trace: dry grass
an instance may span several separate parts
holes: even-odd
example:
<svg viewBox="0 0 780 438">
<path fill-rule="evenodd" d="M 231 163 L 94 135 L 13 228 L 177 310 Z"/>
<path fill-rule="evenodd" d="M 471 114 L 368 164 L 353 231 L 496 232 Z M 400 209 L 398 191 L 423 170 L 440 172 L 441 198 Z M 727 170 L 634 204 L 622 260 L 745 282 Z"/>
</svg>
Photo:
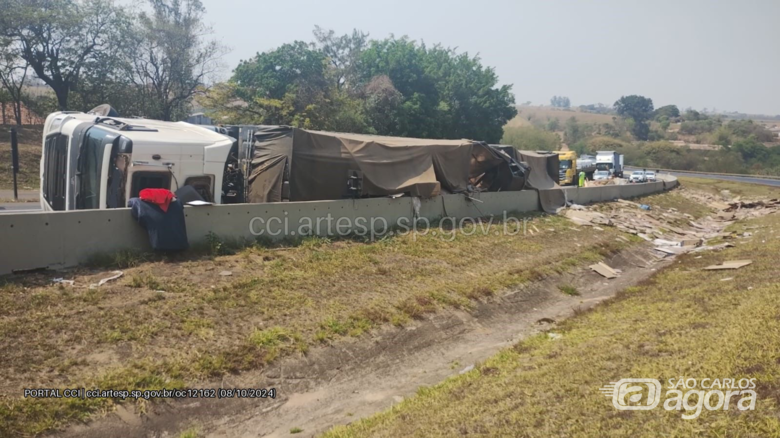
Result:
<svg viewBox="0 0 780 438">
<path fill-rule="evenodd" d="M 683 187 L 701 191 L 712 194 L 719 195 L 721 191 L 728 190 L 734 196 L 742 196 L 772 198 L 776 198 L 780 197 L 780 190 L 776 187 L 766 185 L 754 184 L 748 184 L 731 181 L 689 177 L 678 177 L 679 182 Z"/>
<path fill-rule="evenodd" d="M 40 171 L 41 149 L 41 145 L 35 145 L 19 144 L 19 154 L 20 168 L 17 177 L 18 190 L 37 190 L 40 185 Z M 10 145 L 0 143 L 0 190 L 11 190 L 13 187 L 12 163 Z"/>
<path fill-rule="evenodd" d="M 18 130 L 20 170 L 17 176 L 19 190 L 37 190 L 39 186 L 40 162 L 42 151 L 42 127 L 25 127 Z M 10 141 L 10 126 L 0 126 L 0 190 L 13 189 L 13 180 Z"/>
<path fill-rule="evenodd" d="M 777 436 L 780 429 L 780 375 L 778 371 L 780 336 L 780 284 L 777 280 L 777 255 L 780 251 L 780 215 L 776 214 L 731 226 L 737 232 L 749 227 L 755 235 L 724 251 L 689 254 L 641 285 L 627 289 L 614 300 L 562 323 L 555 331 L 563 336 L 556 340 L 544 334 L 532 337 L 478 365 L 475 370 L 430 388 L 421 388 L 416 395 L 383 413 L 346 426 L 337 427 L 325 434 L 325 438 L 418 436 L 439 437 L 470 435 L 546 437 L 551 436 L 591 437 L 656 436 Z M 667 386 L 668 379 L 689 378 L 756 378 L 758 398 L 755 410 L 703 411 L 698 419 L 683 420 L 679 411 L 665 411 L 661 406 L 651 411 L 619 411 L 598 391 L 604 384 L 628 377 L 657 378 Z M 702 267 L 734 259 L 753 259 L 753 264 L 735 271 L 714 271 L 703 274 Z M 747 195 L 764 191 L 758 185 L 739 188 Z"/>
<path fill-rule="evenodd" d="M 582 112 L 575 109 L 566 110 L 549 107 L 527 106 L 518 106 L 518 115 L 507 123 L 506 127 L 532 126 L 534 122 L 539 122 L 546 123 L 550 120 L 557 119 L 562 126 L 565 121 L 572 117 L 576 118 L 578 122 L 583 123 L 594 124 L 613 123 L 612 115 L 608 115 L 592 113 Z"/>
<path fill-rule="evenodd" d="M 146 389 L 181 387 L 209 381 L 225 374 L 261 368 L 282 355 L 305 354 L 311 345 L 332 342 L 344 336 L 359 336 L 382 324 L 401 324 L 447 307 L 469 308 L 475 300 L 486 299 L 509 287 L 595 261 L 627 244 L 615 240 L 616 230 L 588 234 L 578 233 L 561 217 L 532 216 L 541 233 L 525 236 L 459 234 L 451 243 L 434 236 L 399 236 L 372 243 L 311 238 L 294 247 L 274 248 L 259 246 L 242 249 L 231 255 L 207 255 L 173 259 L 142 254 L 122 253 L 94 260 L 105 268 L 80 268 L 69 272 L 43 273 L 0 279 L 0 324 L 0 398 L 0 435 L 36 434 L 71 421 L 84 419 L 95 412 L 112 409 L 115 400 L 21 399 L 23 387 L 65 388 L 79 386 L 119 389 Z M 86 286 L 106 277 L 119 265 L 125 273 L 121 279 L 94 290 Z M 229 253 L 231 249 L 214 239 L 208 250 L 214 254 Z M 51 284 L 54 276 L 75 280 L 75 287 Z"/>
</svg>

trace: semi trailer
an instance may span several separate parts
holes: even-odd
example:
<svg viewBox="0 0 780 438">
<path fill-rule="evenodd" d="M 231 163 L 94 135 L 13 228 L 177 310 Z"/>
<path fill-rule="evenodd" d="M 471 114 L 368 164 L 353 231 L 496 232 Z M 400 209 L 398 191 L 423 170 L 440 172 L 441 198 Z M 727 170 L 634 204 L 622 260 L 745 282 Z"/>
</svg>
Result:
<svg viewBox="0 0 780 438">
<path fill-rule="evenodd" d="M 185 186 L 189 195 L 215 204 L 326 200 L 407 194 L 425 198 L 445 193 L 522 190 L 529 170 L 506 155 L 480 141 L 421 139 L 314 131 L 285 126 L 250 125 L 210 127 L 185 123 L 109 116 L 102 113 L 57 112 L 48 116 L 44 126 L 40 197 L 42 209 L 48 211 L 121 208 L 144 188 L 164 188 L 176 192 Z"/>
</svg>

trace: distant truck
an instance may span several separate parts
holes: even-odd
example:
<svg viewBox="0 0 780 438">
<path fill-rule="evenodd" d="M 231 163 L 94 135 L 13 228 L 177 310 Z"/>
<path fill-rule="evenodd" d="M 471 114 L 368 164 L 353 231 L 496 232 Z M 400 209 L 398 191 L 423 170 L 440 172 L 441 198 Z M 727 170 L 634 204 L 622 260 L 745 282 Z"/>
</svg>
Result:
<svg viewBox="0 0 780 438">
<path fill-rule="evenodd" d="M 559 159 L 559 185 L 577 185 L 578 178 L 577 163 L 577 153 L 574 151 L 555 151 Z"/>
<path fill-rule="evenodd" d="M 624 156 L 614 151 L 598 151 L 596 157 L 596 169 L 609 171 L 612 176 L 622 178 L 623 176 L 623 166 Z"/>
<path fill-rule="evenodd" d="M 581 172 L 585 172 L 586 179 L 593 180 L 596 169 L 596 157 L 593 155 L 588 155 L 582 154 L 577 160 L 577 173 Z"/>
</svg>

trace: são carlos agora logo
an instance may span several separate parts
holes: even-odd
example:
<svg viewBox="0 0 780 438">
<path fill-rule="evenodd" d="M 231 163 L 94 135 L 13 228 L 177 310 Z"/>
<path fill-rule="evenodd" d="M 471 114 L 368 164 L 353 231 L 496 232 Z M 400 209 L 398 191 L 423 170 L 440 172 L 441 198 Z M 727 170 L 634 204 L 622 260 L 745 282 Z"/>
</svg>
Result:
<svg viewBox="0 0 780 438">
<path fill-rule="evenodd" d="M 604 394 L 612 399 L 613 406 L 619 410 L 650 410 L 656 408 L 665 397 L 663 408 L 669 410 L 685 411 L 681 418 L 688 420 L 698 418 L 704 408 L 711 411 L 720 410 L 728 410 L 730 406 L 736 406 L 738 410 L 754 410 L 756 405 L 755 378 L 731 379 L 709 379 L 681 378 L 675 379 L 669 379 L 664 398 L 661 383 L 658 379 L 638 378 L 626 378 L 606 385 L 599 390 Z"/>
</svg>

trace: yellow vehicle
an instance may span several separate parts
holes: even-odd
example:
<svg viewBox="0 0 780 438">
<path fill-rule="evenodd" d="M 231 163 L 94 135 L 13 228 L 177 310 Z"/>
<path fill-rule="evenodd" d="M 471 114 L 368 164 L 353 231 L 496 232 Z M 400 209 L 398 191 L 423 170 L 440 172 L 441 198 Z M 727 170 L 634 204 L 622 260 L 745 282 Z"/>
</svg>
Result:
<svg viewBox="0 0 780 438">
<path fill-rule="evenodd" d="M 578 176 L 577 173 L 577 153 L 574 151 L 554 151 L 558 154 L 559 160 L 559 185 L 577 185 Z"/>
</svg>

